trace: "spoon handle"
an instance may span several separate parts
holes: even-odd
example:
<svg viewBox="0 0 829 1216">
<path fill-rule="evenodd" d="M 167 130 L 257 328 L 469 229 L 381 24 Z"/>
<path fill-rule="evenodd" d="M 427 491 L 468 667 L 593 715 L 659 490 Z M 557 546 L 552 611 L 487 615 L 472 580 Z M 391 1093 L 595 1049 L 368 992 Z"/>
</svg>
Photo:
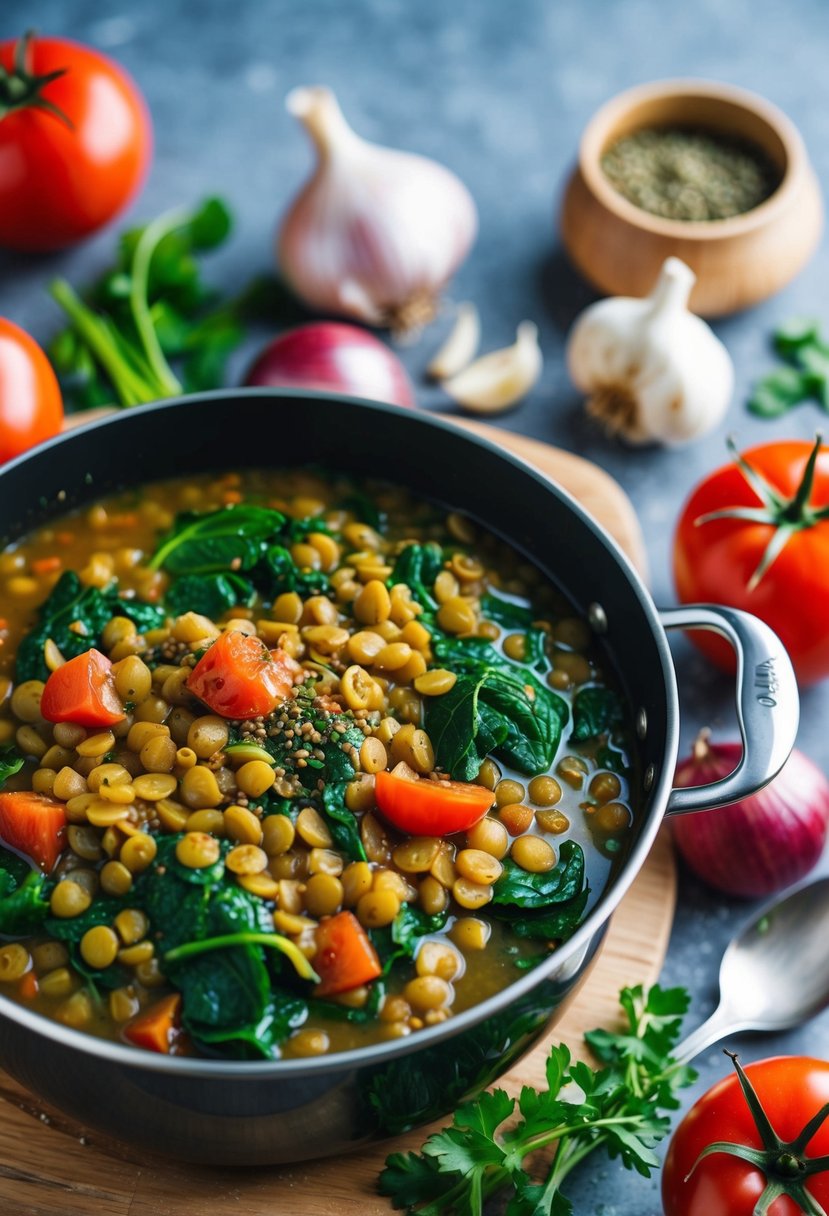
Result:
<svg viewBox="0 0 829 1216">
<path fill-rule="evenodd" d="M 746 1028 L 732 1018 L 727 1009 L 720 1005 L 710 1017 L 680 1043 L 672 1055 L 679 1063 L 686 1064 L 707 1048 L 719 1041 L 728 1034 Z"/>
</svg>

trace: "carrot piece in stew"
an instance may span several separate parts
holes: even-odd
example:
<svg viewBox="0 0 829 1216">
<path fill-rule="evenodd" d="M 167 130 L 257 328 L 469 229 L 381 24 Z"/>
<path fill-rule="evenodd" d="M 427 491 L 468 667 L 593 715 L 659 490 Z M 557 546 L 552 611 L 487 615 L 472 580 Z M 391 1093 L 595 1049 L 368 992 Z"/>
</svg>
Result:
<svg viewBox="0 0 829 1216">
<path fill-rule="evenodd" d="M 37 995 L 39 986 L 36 974 L 32 969 L 22 976 L 18 984 L 18 991 L 22 1000 L 32 1000 Z"/>
<path fill-rule="evenodd" d="M 180 1031 L 181 994 L 176 993 L 160 999 L 138 1015 L 124 1027 L 123 1034 L 128 1041 L 139 1047 L 165 1054 L 170 1054 Z"/>
<path fill-rule="evenodd" d="M 320 982 L 315 991 L 317 996 L 330 996 L 358 987 L 375 979 L 381 974 L 382 968 L 378 955 L 366 932 L 352 912 L 343 911 L 321 920 L 316 931 L 317 949 L 312 961 L 314 968 L 320 977 Z"/>
<path fill-rule="evenodd" d="M 68 661 L 51 673 L 45 684 L 40 708 L 43 718 L 54 723 L 69 722 L 86 727 L 101 728 L 112 726 L 124 720 L 126 714 L 116 691 L 110 658 L 94 648 Z"/>
<path fill-rule="evenodd" d="M 231 630 L 220 635 L 195 666 L 187 682 L 187 688 L 215 713 L 228 718 L 250 718 L 271 713 L 280 703 L 293 694 L 293 680 L 301 669 L 299 664 L 282 649 L 269 650 L 259 638 Z"/>
<path fill-rule="evenodd" d="M 31 791 L 0 792 L 0 842 L 26 856 L 47 873 L 52 870 L 65 845 L 66 816 L 64 803 L 49 796 Z"/>
<path fill-rule="evenodd" d="M 388 822 L 402 831 L 416 835 L 440 836 L 466 830 L 482 819 L 494 800 L 494 795 L 489 789 L 475 784 L 445 780 L 436 781 L 423 779 L 413 781 L 382 770 L 375 775 L 375 796 L 377 807 Z"/>
</svg>

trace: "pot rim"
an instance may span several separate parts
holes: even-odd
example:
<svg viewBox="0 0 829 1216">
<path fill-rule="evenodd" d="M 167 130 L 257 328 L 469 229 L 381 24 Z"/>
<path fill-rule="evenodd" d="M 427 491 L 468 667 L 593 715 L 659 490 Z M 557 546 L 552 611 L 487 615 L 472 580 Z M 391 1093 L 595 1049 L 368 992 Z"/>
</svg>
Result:
<svg viewBox="0 0 829 1216">
<path fill-rule="evenodd" d="M 103 416 L 55 437 L 2 466 L 0 479 L 62 445 L 79 442 L 94 429 L 116 427 L 145 414 L 148 428 L 158 416 L 175 409 L 198 409 L 201 403 L 226 399 L 229 406 L 240 397 L 332 403 L 339 408 L 356 408 L 377 415 L 393 415 L 399 423 L 461 438 L 473 448 L 484 449 L 564 503 L 611 553 L 637 599 L 655 641 L 666 698 L 665 761 L 648 795 L 651 807 L 643 813 L 639 835 L 619 870 L 575 934 L 544 961 L 505 988 L 441 1024 L 425 1028 L 410 1037 L 306 1059 L 233 1061 L 161 1055 L 104 1039 L 65 1026 L 0 995 L 0 1013 L 27 1030 L 94 1058 L 132 1069 L 185 1078 L 267 1081 L 357 1070 L 438 1045 L 495 1015 L 586 952 L 592 938 L 600 933 L 643 866 L 660 826 L 670 792 L 679 739 L 677 679 L 666 636 L 653 600 L 627 555 L 569 493 L 520 457 L 444 418 L 362 398 L 313 390 L 245 387 L 212 390 L 159 401 Z M 522 552 L 523 548 L 503 532 L 504 539 Z M 551 573 L 566 591 L 566 581 Z"/>
</svg>

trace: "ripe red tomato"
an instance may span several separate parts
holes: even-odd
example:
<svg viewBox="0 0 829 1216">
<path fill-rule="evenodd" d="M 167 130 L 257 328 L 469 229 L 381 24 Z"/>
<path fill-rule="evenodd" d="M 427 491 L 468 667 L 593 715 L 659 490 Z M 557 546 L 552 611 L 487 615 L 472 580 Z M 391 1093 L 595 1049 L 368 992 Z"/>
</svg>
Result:
<svg viewBox="0 0 829 1216">
<path fill-rule="evenodd" d="M 744 609 L 763 619 L 778 635 L 791 658 L 799 681 L 805 686 L 829 675 L 829 516 L 821 518 L 823 511 L 829 512 L 829 448 L 802 441 L 784 441 L 760 445 L 745 452 L 744 461 L 763 478 L 767 488 L 754 489 L 736 461 L 713 472 L 696 487 L 681 512 L 674 539 L 674 578 L 678 597 L 683 603 L 707 601 Z M 694 633 L 694 641 L 721 667 L 734 671 L 733 654 L 725 642 L 710 633 Z M 724 518 L 701 522 L 701 518 L 713 512 L 748 509 L 758 512 L 758 518 Z M 752 582 L 772 540 L 786 541 L 758 581 Z M 805 477 L 807 494 L 802 504 L 795 501 Z M 810 457 L 816 455 L 812 480 L 808 482 Z"/>
<path fill-rule="evenodd" d="M 10 321 L 0 317 L 0 462 L 8 460 L 60 431 L 63 419 L 62 397 L 54 371 L 42 350 L 26 332 Z"/>
<path fill-rule="evenodd" d="M 294 692 L 293 678 L 301 669 L 295 660 L 282 649 L 269 650 L 260 639 L 233 630 L 222 633 L 209 647 L 193 669 L 187 681 L 187 688 L 216 714 L 230 718 L 246 718 L 268 715 Z"/>
<path fill-rule="evenodd" d="M 102 53 L 63 38 L 36 38 L 0 42 L 0 64 L 13 78 L 0 86 L 0 245 L 20 250 L 45 251 L 63 248 L 91 234 L 121 211 L 140 186 L 149 163 L 152 141 L 150 117 L 140 92 L 122 68 Z M 43 80 L 56 72 L 56 79 Z"/>
<path fill-rule="evenodd" d="M 55 723 L 69 722 L 90 728 L 104 729 L 123 721 L 126 716 L 123 705 L 117 693 L 110 659 L 95 648 L 67 661 L 50 674 L 44 686 L 40 708 L 43 719 Z"/>
<path fill-rule="evenodd" d="M 764 1147 L 735 1073 L 711 1087 L 694 1105 L 673 1133 L 662 1176 L 662 1197 L 665 1216 L 751 1216 L 767 1182 L 762 1172 L 755 1166 L 727 1153 L 715 1153 L 695 1163 L 703 1149 L 720 1140 L 757 1149 Z M 829 1062 L 803 1057 L 776 1057 L 748 1065 L 745 1070 L 777 1135 L 784 1141 L 794 1141 L 808 1122 L 829 1100 Z M 829 1208 L 829 1171 L 813 1175 L 806 1183 L 807 1190 L 825 1209 Z M 829 1124 L 825 1121 L 806 1146 L 806 1155 L 811 1158 L 829 1155 Z M 773 1216 L 799 1216 L 802 1210 L 789 1196 L 781 1195 L 769 1208 Z"/>
<path fill-rule="evenodd" d="M 469 829 L 482 819 L 494 800 L 494 794 L 483 786 L 452 781 L 409 780 L 381 770 L 375 776 L 375 795 L 377 806 L 386 820 L 400 830 L 417 835 L 447 835 Z"/>
</svg>

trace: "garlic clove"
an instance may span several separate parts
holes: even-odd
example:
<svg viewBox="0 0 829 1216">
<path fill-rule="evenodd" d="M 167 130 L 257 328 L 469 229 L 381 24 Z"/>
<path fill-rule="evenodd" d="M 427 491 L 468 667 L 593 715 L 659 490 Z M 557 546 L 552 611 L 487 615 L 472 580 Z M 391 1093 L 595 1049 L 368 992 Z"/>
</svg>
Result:
<svg viewBox="0 0 829 1216">
<path fill-rule="evenodd" d="M 450 333 L 427 367 L 427 374 L 434 379 L 445 380 L 457 375 L 475 358 L 480 342 L 481 332 L 479 315 L 474 303 L 466 302 L 458 306 L 455 322 Z"/>
<path fill-rule="evenodd" d="M 473 413 L 493 414 L 509 409 L 525 397 L 539 379 L 543 365 L 543 357 L 538 342 L 538 327 L 528 320 L 518 326 L 516 341 L 512 346 L 484 355 L 453 377 L 443 382 L 443 388 L 453 399 Z"/>
<path fill-rule="evenodd" d="M 321 86 L 295 88 L 286 99 L 286 107 L 305 126 L 318 155 L 314 170 L 285 213 L 277 236 L 277 257 L 282 274 L 298 296 L 315 311 L 348 315 L 370 325 L 388 325 L 399 331 L 420 327 L 433 317 L 440 292 L 469 251 L 478 229 L 475 204 L 462 182 L 445 167 L 428 158 L 376 145 L 360 137 L 349 127 L 331 90 Z"/>
</svg>

